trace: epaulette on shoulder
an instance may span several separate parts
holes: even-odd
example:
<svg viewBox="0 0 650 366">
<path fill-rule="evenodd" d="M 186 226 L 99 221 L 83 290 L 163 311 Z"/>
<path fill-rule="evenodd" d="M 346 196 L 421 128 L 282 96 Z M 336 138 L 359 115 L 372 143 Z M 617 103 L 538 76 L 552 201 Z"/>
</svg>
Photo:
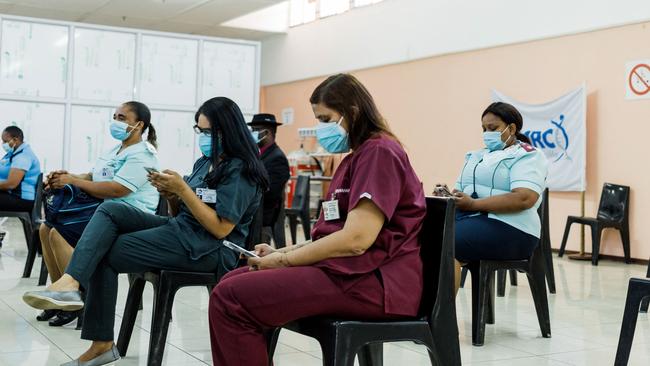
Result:
<svg viewBox="0 0 650 366">
<path fill-rule="evenodd" d="M 520 145 L 526 152 L 532 152 L 536 150 L 536 148 L 529 144 L 524 142 L 521 142 Z"/>
</svg>

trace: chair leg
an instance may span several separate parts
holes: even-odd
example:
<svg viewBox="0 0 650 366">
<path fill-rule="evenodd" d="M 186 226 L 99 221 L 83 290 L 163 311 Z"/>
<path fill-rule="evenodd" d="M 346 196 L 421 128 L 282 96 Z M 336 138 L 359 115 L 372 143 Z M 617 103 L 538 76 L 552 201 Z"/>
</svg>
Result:
<svg viewBox="0 0 650 366">
<path fill-rule="evenodd" d="M 630 245 L 629 232 L 629 226 L 626 224 L 619 230 L 622 241 L 624 251 L 625 261 L 627 264 L 631 263 Z"/>
<path fill-rule="evenodd" d="M 510 282 L 511 286 L 517 286 L 518 284 L 517 274 L 518 272 L 516 270 L 512 269 L 509 271 Z"/>
<path fill-rule="evenodd" d="M 290 233 L 292 239 L 292 243 L 293 245 L 297 244 L 297 238 L 296 240 L 297 230 L 297 217 L 293 215 L 288 216 L 289 219 Z"/>
<path fill-rule="evenodd" d="M 125 357 L 127 352 L 138 311 L 138 307 L 141 303 L 145 282 L 144 278 L 134 276 L 129 279 L 131 279 L 125 307 L 117 343 L 117 347 L 121 356 Z"/>
<path fill-rule="evenodd" d="M 359 366 L 383 366 L 383 343 L 371 343 L 373 344 L 368 344 L 362 347 L 358 354 Z"/>
<path fill-rule="evenodd" d="M 175 294 L 177 289 L 171 284 L 169 280 L 161 276 L 159 282 L 155 305 L 152 316 L 152 321 L 148 359 L 148 366 L 160 366 L 164 355 L 164 351 L 171 315 Z"/>
<path fill-rule="evenodd" d="M 598 265 L 599 253 L 600 249 L 601 235 L 602 230 L 600 226 L 598 225 L 592 225 L 591 227 L 592 239 L 592 265 Z"/>
<path fill-rule="evenodd" d="M 304 213 L 301 217 L 301 223 L 305 240 L 311 240 L 311 218 L 310 218 L 308 213 Z"/>
<path fill-rule="evenodd" d="M 267 342 L 267 350 L 269 362 L 269 365 L 273 365 L 273 358 L 279 337 L 280 332 L 282 328 L 274 328 L 268 332 L 266 336 Z"/>
<path fill-rule="evenodd" d="M 551 338 L 551 333 L 550 318 L 547 294 L 546 291 L 546 281 L 544 271 L 544 266 L 542 258 L 537 258 L 535 254 L 531 260 L 531 266 L 530 271 L 527 272 L 527 276 L 531 290 L 532 295 L 542 335 L 545 338 Z"/>
<path fill-rule="evenodd" d="M 40 272 L 38 283 L 38 286 L 42 286 L 46 284 L 48 276 L 48 272 L 47 267 L 44 260 L 44 257 L 42 257 Z"/>
<path fill-rule="evenodd" d="M 556 294 L 556 288 L 554 272 L 552 250 L 550 240 L 545 234 L 540 243 L 542 246 L 542 254 L 544 259 L 546 280 L 547 281 L 548 289 L 551 294 Z"/>
<path fill-rule="evenodd" d="M 650 303 L 650 297 L 647 297 L 643 299 L 641 303 L 640 310 L 641 313 L 647 313 Z"/>
<path fill-rule="evenodd" d="M 488 301 L 487 297 L 489 296 L 489 271 L 479 264 L 470 269 L 472 272 L 471 280 L 472 278 L 472 342 L 474 346 L 481 346 L 484 344 L 486 317 L 486 306 Z"/>
<path fill-rule="evenodd" d="M 505 295 L 506 279 L 506 274 L 507 270 L 505 269 L 500 269 L 498 270 L 497 271 L 497 281 L 496 279 L 497 285 L 497 296 L 500 297 L 504 297 Z"/>
<path fill-rule="evenodd" d="M 496 279 L 495 272 L 497 271 L 492 271 L 488 270 L 487 272 L 489 277 L 488 285 L 489 283 L 488 291 L 487 302 L 485 306 L 486 315 L 485 322 L 487 324 L 495 324 L 495 302 L 496 282 L 495 284 Z"/>
<path fill-rule="evenodd" d="M 463 288 L 464 288 L 464 286 L 468 271 L 467 267 L 463 267 L 461 271 L 461 276 L 460 287 Z"/>
<path fill-rule="evenodd" d="M 629 281 L 624 313 L 615 361 L 615 366 L 623 366 L 627 365 L 633 341 L 638 314 L 639 305 L 644 298 L 648 298 L 649 294 L 647 288 L 644 283 L 637 282 L 633 279 Z"/>
<path fill-rule="evenodd" d="M 564 254 L 571 226 L 572 222 L 571 222 L 567 220 L 567 222 L 565 228 L 561 245 L 558 253 L 558 257 L 562 257 Z"/>
<path fill-rule="evenodd" d="M 34 240 L 34 236 L 39 234 L 36 232 L 35 234 L 31 228 L 31 223 L 21 220 L 23 226 L 23 230 L 25 235 L 28 252 L 23 274 L 22 278 L 27 278 L 31 277 L 31 274 L 37 253 L 38 249 Z"/>
</svg>

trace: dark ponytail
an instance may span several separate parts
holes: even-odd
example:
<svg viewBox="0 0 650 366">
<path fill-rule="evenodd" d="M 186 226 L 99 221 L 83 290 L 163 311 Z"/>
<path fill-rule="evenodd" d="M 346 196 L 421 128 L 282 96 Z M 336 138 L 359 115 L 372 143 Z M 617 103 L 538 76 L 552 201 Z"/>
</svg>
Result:
<svg viewBox="0 0 650 366">
<path fill-rule="evenodd" d="M 508 125 L 515 124 L 516 130 L 515 137 L 520 141 L 530 144 L 531 142 L 529 138 L 521 132 L 523 125 L 523 119 L 519 111 L 513 106 L 507 103 L 501 102 L 496 102 L 489 105 L 482 115 L 482 118 L 489 113 L 499 117 L 502 121 Z"/>
<path fill-rule="evenodd" d="M 152 145 L 157 148 L 157 137 L 156 132 L 151 122 L 151 113 L 148 107 L 143 103 L 135 101 L 130 101 L 123 104 L 125 106 L 135 114 L 138 121 L 142 121 L 144 125 L 142 131 L 143 135 L 145 131 L 149 130 L 147 137 L 147 141 Z"/>
</svg>

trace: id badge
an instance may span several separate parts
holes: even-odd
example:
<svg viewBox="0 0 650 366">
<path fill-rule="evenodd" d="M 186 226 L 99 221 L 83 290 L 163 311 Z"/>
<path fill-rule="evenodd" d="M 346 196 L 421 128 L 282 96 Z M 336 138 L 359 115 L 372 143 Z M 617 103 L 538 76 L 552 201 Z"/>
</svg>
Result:
<svg viewBox="0 0 650 366">
<path fill-rule="evenodd" d="M 101 174 L 102 178 L 108 180 L 112 180 L 114 177 L 114 169 L 111 167 L 104 167 L 103 169 L 102 167 Z"/>
<path fill-rule="evenodd" d="M 340 219 L 340 214 L 339 209 L 338 200 L 334 200 L 326 201 L 322 203 L 322 208 L 324 216 L 324 220 L 327 221 L 337 220 Z"/>
<path fill-rule="evenodd" d="M 196 193 L 199 198 L 205 203 L 216 203 L 217 193 L 216 195 L 216 190 L 207 188 L 196 188 Z"/>
</svg>

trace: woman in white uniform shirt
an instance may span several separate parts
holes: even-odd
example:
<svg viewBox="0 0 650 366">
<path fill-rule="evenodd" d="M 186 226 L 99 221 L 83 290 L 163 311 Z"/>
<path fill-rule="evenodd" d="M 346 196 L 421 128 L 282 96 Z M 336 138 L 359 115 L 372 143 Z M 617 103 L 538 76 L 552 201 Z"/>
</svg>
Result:
<svg viewBox="0 0 650 366">
<path fill-rule="evenodd" d="M 485 147 L 466 154 L 465 162 L 452 193 L 457 201 L 458 210 L 456 224 L 455 253 L 457 260 L 464 263 L 480 260 L 519 260 L 529 258 L 539 241 L 541 226 L 537 211 L 541 201 L 541 194 L 545 188 L 547 172 L 547 162 L 543 153 L 531 146 L 527 137 L 521 133 L 523 122 L 522 116 L 515 107 L 506 103 L 497 102 L 490 105 L 482 114 L 482 125 Z M 434 194 L 441 195 L 443 190 L 439 184 Z"/>
</svg>

